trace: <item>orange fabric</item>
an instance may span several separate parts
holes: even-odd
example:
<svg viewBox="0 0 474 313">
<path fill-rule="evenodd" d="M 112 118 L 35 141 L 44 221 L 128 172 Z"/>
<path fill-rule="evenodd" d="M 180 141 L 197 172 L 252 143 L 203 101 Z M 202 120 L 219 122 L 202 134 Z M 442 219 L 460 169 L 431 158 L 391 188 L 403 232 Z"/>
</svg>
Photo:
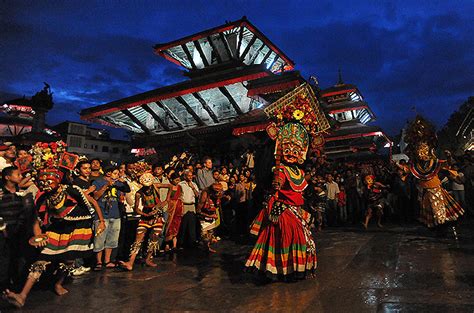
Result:
<svg viewBox="0 0 474 313">
<path fill-rule="evenodd" d="M 419 186 L 423 188 L 435 188 L 440 186 L 441 184 L 441 182 L 437 175 L 436 176 L 429 180 L 420 180 L 419 182 Z"/>
</svg>

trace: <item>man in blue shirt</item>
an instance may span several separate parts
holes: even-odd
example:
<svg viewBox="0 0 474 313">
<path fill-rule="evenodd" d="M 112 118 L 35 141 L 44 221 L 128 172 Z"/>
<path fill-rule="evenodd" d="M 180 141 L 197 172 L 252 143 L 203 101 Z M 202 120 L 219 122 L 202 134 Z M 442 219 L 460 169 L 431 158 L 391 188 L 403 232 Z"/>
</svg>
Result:
<svg viewBox="0 0 474 313">
<path fill-rule="evenodd" d="M 111 166 L 104 168 L 104 176 L 97 179 L 92 183 L 96 188 L 93 194 L 102 210 L 106 226 L 106 230 L 94 238 L 94 252 L 96 252 L 97 262 L 95 270 L 101 270 L 104 261 L 106 268 L 114 268 L 115 264 L 110 261 L 112 250 L 118 246 L 118 242 L 121 222 L 119 204 L 121 193 L 125 193 L 130 192 L 130 188 L 127 183 L 119 179 L 119 168 L 115 166 Z M 96 219 L 93 224 L 97 227 L 99 221 Z M 105 255 L 102 254 L 105 249 Z"/>
</svg>

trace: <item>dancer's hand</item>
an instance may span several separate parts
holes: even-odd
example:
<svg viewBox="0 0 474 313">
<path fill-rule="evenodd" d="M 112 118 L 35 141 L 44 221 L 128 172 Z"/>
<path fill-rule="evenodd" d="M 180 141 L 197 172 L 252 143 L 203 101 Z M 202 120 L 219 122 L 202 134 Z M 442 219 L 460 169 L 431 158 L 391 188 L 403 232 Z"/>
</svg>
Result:
<svg viewBox="0 0 474 313">
<path fill-rule="evenodd" d="M 49 240 L 49 238 L 43 234 L 39 234 L 39 235 L 34 236 L 29 240 L 29 244 L 36 248 L 40 248 L 44 247 L 48 244 Z"/>
</svg>

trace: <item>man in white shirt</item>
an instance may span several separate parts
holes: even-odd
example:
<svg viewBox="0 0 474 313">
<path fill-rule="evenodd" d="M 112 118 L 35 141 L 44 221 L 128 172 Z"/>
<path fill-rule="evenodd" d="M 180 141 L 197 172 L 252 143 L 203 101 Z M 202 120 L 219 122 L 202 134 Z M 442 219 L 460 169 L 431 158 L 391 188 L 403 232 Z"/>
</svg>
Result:
<svg viewBox="0 0 474 313">
<path fill-rule="evenodd" d="M 181 223 L 181 227 L 179 236 L 179 240 L 180 244 L 187 246 L 192 246 L 196 244 L 199 230 L 198 225 L 198 220 L 196 214 L 196 199 L 199 195 L 199 190 L 197 185 L 193 181 L 193 173 L 187 169 L 184 173 L 184 181 L 182 181 L 177 185 L 181 187 L 182 192 L 181 195 L 181 199 L 183 203 L 183 215 Z"/>
<path fill-rule="evenodd" d="M 333 180 L 333 177 L 330 173 L 327 177 L 326 190 L 327 188 L 327 194 L 328 210 L 327 215 L 328 225 L 331 226 L 335 226 L 337 223 L 337 197 L 340 191 L 339 192 L 339 187 L 337 183 Z"/>
</svg>

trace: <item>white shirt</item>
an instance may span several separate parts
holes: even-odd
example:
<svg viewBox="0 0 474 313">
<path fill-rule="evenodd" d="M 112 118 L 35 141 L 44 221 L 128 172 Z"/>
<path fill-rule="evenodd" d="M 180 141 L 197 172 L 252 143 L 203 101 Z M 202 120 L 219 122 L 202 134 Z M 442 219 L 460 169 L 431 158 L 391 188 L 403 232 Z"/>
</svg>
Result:
<svg viewBox="0 0 474 313">
<path fill-rule="evenodd" d="M 2 172 L 4 168 L 11 166 L 11 164 L 7 163 L 6 159 L 4 157 L 0 156 L 0 173 Z"/>
<path fill-rule="evenodd" d="M 327 182 L 326 185 L 327 191 L 327 195 L 328 199 L 333 200 L 337 199 L 336 198 L 336 193 L 337 195 L 340 191 L 337 183 L 333 181 L 332 183 Z"/>
<path fill-rule="evenodd" d="M 181 187 L 182 191 L 181 195 L 181 199 L 184 204 L 194 204 L 196 200 L 196 197 L 193 190 L 188 184 L 188 182 L 184 181 L 183 181 L 178 184 Z M 196 183 L 192 182 L 191 183 L 195 189 L 196 190 L 198 190 Z"/>
<path fill-rule="evenodd" d="M 452 181 L 452 188 L 453 192 L 455 190 L 457 191 L 464 190 L 464 184 L 459 184 L 454 181 Z M 461 173 L 458 173 L 459 178 L 461 178 L 461 180 L 464 176 L 464 174 L 460 172 Z"/>
<path fill-rule="evenodd" d="M 168 193 L 168 188 L 159 188 L 159 191 L 160 201 L 165 201 L 167 197 Z M 163 175 L 160 180 L 158 177 L 155 177 L 155 183 L 166 184 L 170 184 L 170 182 L 167 177 Z"/>
</svg>

